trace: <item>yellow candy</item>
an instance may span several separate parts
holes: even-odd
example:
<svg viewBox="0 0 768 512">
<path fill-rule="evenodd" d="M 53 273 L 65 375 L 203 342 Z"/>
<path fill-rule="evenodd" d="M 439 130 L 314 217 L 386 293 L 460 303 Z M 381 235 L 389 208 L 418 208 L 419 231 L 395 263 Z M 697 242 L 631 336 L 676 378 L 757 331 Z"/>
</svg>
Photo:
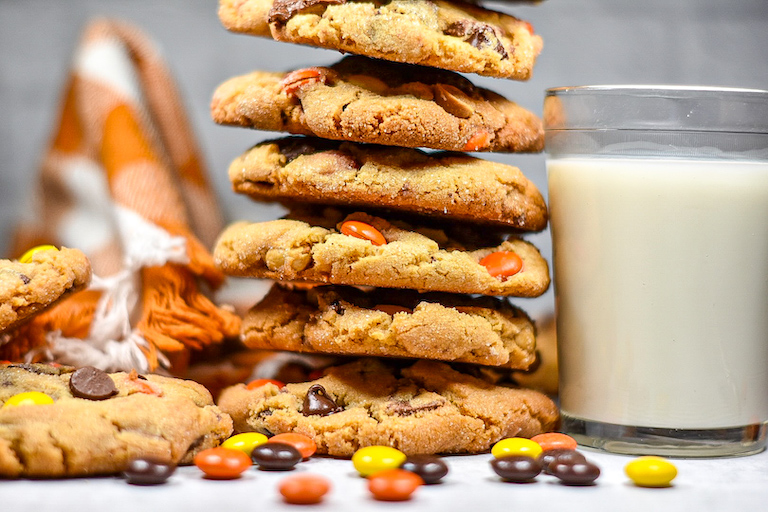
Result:
<svg viewBox="0 0 768 512">
<path fill-rule="evenodd" d="M 241 451 L 250 456 L 255 447 L 267 442 L 268 438 L 264 434 L 253 432 L 248 432 L 235 435 L 229 438 L 222 443 L 222 447 Z"/>
<path fill-rule="evenodd" d="M 672 480 L 677 476 L 677 470 L 675 466 L 667 460 L 661 457 L 653 456 L 642 456 L 628 463 L 625 467 L 625 472 L 630 479 L 637 485 L 643 487 L 666 487 L 670 485 Z"/>
<path fill-rule="evenodd" d="M 503 439 L 497 442 L 492 448 L 491 453 L 496 458 L 512 456 L 526 456 L 536 458 L 542 451 L 541 445 L 529 439 L 516 437 Z"/>
<path fill-rule="evenodd" d="M 370 446 L 359 449 L 352 455 L 352 463 L 361 476 L 366 477 L 378 472 L 388 469 L 395 469 L 400 467 L 405 461 L 407 457 L 404 453 L 397 449 L 385 446 Z"/>
<path fill-rule="evenodd" d="M 31 248 L 27 251 L 17 260 L 21 263 L 30 263 L 32 260 L 34 255 L 39 252 L 50 250 L 58 250 L 58 248 L 52 245 L 42 245 Z"/>
<path fill-rule="evenodd" d="M 3 408 L 8 407 L 26 405 L 42 405 L 53 404 L 54 400 L 49 396 L 44 393 L 35 391 L 25 392 L 11 396 L 3 405 Z"/>
</svg>

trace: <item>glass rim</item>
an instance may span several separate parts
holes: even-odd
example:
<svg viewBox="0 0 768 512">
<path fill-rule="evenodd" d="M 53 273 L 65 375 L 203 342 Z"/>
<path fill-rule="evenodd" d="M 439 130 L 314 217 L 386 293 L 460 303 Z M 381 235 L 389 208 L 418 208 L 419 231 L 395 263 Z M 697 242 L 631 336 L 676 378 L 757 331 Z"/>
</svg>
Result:
<svg viewBox="0 0 768 512">
<path fill-rule="evenodd" d="M 595 85 L 563 86 L 547 88 L 546 91 L 547 96 L 570 94 L 578 94 L 599 92 L 600 93 L 608 93 L 614 91 L 625 94 L 629 93 L 644 94 L 648 95 L 655 92 L 660 93 L 716 94 L 728 93 L 729 94 L 743 94 L 759 96 L 768 96 L 768 90 L 752 88 L 726 87 L 716 86 L 688 85 L 640 84 L 599 84 Z"/>
</svg>

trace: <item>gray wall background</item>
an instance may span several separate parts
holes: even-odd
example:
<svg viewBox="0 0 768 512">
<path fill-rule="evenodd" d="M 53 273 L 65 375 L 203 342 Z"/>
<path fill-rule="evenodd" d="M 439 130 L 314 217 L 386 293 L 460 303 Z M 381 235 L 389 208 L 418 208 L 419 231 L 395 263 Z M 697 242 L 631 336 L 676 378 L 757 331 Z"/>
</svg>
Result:
<svg viewBox="0 0 768 512">
<path fill-rule="evenodd" d="M 256 69 L 283 70 L 306 65 L 321 65 L 336 62 L 339 53 L 228 33 L 218 23 L 215 0 L 0 0 L 0 254 L 5 254 L 11 227 L 20 211 L 26 207 L 27 190 L 36 177 L 40 157 L 56 121 L 59 100 L 71 58 L 83 27 L 94 16 L 116 17 L 134 23 L 152 37 L 163 52 L 181 90 L 227 219 L 269 220 L 280 215 L 280 208 L 256 204 L 231 192 L 225 172 L 230 161 L 249 146 L 275 134 L 213 125 L 207 110 L 211 93 L 224 79 Z M 623 83 L 701 85 L 768 88 L 768 0 L 547 0 L 537 5 L 518 5 L 512 2 L 486 2 L 487 6 L 531 21 L 546 43 L 532 79 L 526 83 L 469 76 L 475 83 L 494 90 L 540 114 L 545 90 L 554 86 Z M 514 155 L 492 154 L 485 157 L 518 166 L 546 193 L 544 155 Z M 540 298 L 519 301 L 534 317 L 553 308 L 552 290 Z M 528 237 L 550 259 L 549 232 Z"/>
</svg>

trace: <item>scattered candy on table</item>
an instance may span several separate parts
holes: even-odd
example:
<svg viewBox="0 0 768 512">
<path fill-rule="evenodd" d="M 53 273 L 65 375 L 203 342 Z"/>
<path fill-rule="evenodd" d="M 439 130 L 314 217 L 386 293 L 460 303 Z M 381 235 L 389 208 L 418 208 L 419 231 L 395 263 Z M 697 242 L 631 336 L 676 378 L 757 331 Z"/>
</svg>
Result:
<svg viewBox="0 0 768 512">
<path fill-rule="evenodd" d="M 250 457 L 252 452 L 255 447 L 267 442 L 268 438 L 263 434 L 255 432 L 247 432 L 234 435 L 223 442 L 221 446 L 225 448 L 233 449 L 241 451 Z"/>
<path fill-rule="evenodd" d="M 557 449 L 576 450 L 578 445 L 574 438 L 566 434 L 554 432 L 540 434 L 531 438 L 531 440 L 539 444 L 543 451 Z"/>
<path fill-rule="evenodd" d="M 208 478 L 217 479 L 232 479 L 239 478 L 252 464 L 251 458 L 239 450 L 220 447 L 215 447 L 204 450 L 195 455 L 193 462 Z"/>
<path fill-rule="evenodd" d="M 352 456 L 352 463 L 361 476 L 366 477 L 378 472 L 385 470 L 399 468 L 407 459 L 406 455 L 401 451 L 391 447 L 385 446 L 370 446 L 358 449 Z"/>
<path fill-rule="evenodd" d="M 175 472 L 176 465 L 165 461 L 145 458 L 138 458 L 130 461 L 128 467 L 124 470 L 123 475 L 128 483 L 136 485 L 156 485 L 165 483 L 170 476 Z"/>
<path fill-rule="evenodd" d="M 268 442 L 273 443 L 277 442 L 291 445 L 300 453 L 303 459 L 306 459 L 310 457 L 316 452 L 317 448 L 315 441 L 311 438 L 303 434 L 290 432 L 278 434 L 268 439 Z"/>
<path fill-rule="evenodd" d="M 666 487 L 670 486 L 672 481 L 677 475 L 677 470 L 675 466 L 665 458 L 654 456 L 643 456 L 637 458 L 630 462 L 625 466 L 625 474 L 632 480 L 635 485 L 643 487 Z"/>
<path fill-rule="evenodd" d="M 263 444 L 256 446 L 251 453 L 251 460 L 258 465 L 259 469 L 273 471 L 285 471 L 293 469 L 302 459 L 302 455 L 293 445 L 279 442 L 268 442 Z"/>
<path fill-rule="evenodd" d="M 323 498 L 331 489 L 331 483 L 327 478 L 313 474 L 298 474 L 286 478 L 281 481 L 278 487 L 279 492 L 287 503 L 294 504 L 315 504 L 321 502 Z"/>
<path fill-rule="evenodd" d="M 435 484 L 442 480 L 447 474 L 449 469 L 446 463 L 440 458 L 436 456 L 426 455 L 410 455 L 399 468 L 412 472 L 418 475 L 423 479 L 425 484 Z"/>
<path fill-rule="evenodd" d="M 543 451 L 539 456 L 538 459 L 542 466 L 543 473 L 551 474 L 550 467 L 554 462 L 560 462 L 569 463 L 582 462 L 586 461 L 586 457 L 580 452 L 568 449 L 555 449 Z"/>
<path fill-rule="evenodd" d="M 566 462 L 556 461 L 549 465 L 551 474 L 559 479 L 564 485 L 591 485 L 600 476 L 600 470 L 598 466 L 588 461 L 568 463 Z"/>
<path fill-rule="evenodd" d="M 515 455 L 519 455 L 528 456 L 534 458 L 538 457 L 542 451 L 542 447 L 538 443 L 526 438 L 515 437 L 513 438 L 506 438 L 499 441 L 493 445 L 491 452 L 494 457 L 498 458 Z"/>
<path fill-rule="evenodd" d="M 529 482 L 539 475 L 542 468 L 540 462 L 532 457 L 520 455 L 514 455 L 491 459 L 490 463 L 493 470 L 505 481 L 518 483 Z"/>
<path fill-rule="evenodd" d="M 377 472 L 368 478 L 368 484 L 369 490 L 376 500 L 385 501 L 404 501 L 410 499 L 417 488 L 424 484 L 424 480 L 418 475 L 412 472 L 401 469 L 388 469 L 386 470 Z"/>
</svg>

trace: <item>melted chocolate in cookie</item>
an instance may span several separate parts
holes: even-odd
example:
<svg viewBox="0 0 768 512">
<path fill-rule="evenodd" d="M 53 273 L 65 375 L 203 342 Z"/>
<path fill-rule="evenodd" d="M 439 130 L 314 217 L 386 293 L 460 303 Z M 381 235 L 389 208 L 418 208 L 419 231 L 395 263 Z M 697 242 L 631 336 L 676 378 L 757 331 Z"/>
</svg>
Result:
<svg viewBox="0 0 768 512">
<path fill-rule="evenodd" d="M 78 369 L 72 374 L 69 384 L 72 394 L 76 397 L 92 400 L 104 400 L 119 393 L 111 377 L 106 373 L 96 368 L 88 366 Z"/>
<path fill-rule="evenodd" d="M 274 23 L 283 25 L 289 21 L 294 15 L 311 7 L 323 4 L 343 4 L 347 0 L 275 0 L 272 7 L 269 12 L 268 17 L 269 24 Z"/>
<path fill-rule="evenodd" d="M 343 408 L 337 405 L 328 395 L 324 387 L 318 384 L 315 384 L 310 387 L 304 400 L 302 412 L 303 416 L 318 415 L 325 416 L 343 411 Z"/>
<path fill-rule="evenodd" d="M 444 32 L 447 35 L 463 38 L 463 40 L 478 49 L 483 49 L 494 44 L 494 50 L 501 55 L 502 59 L 507 59 L 509 56 L 498 35 L 495 29 L 490 25 L 483 23 L 466 20 L 460 20 L 449 25 Z"/>
</svg>

